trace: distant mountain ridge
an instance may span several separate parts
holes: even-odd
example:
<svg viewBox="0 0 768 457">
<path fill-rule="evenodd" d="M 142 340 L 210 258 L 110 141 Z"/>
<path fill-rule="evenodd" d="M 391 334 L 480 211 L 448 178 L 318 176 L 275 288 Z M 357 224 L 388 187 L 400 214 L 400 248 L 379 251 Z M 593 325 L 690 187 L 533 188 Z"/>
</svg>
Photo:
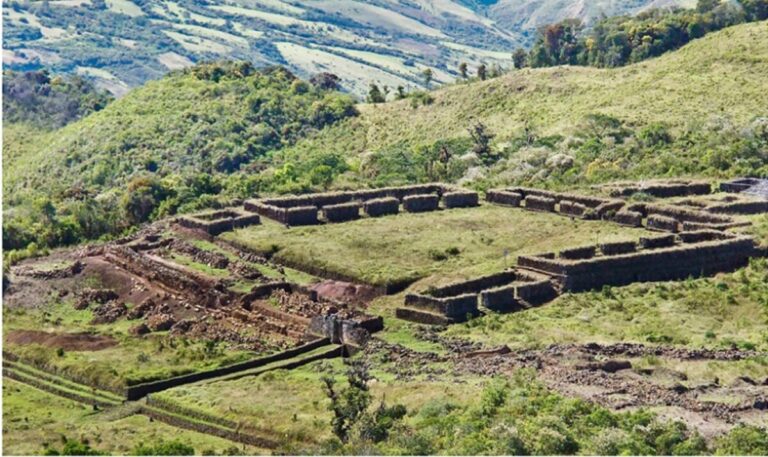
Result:
<svg viewBox="0 0 768 457">
<path fill-rule="evenodd" d="M 568 17 L 578 17 L 588 22 L 597 16 L 638 12 L 647 7 L 690 4 L 691 0 L 631 0 L 626 2 L 573 0 L 399 0 L 54 0 L 24 3 L 5 0 L 3 13 L 4 35 L 3 63 L 6 69 L 28 70 L 44 67 L 56 72 L 75 73 L 89 77 L 118 96 L 150 79 L 155 79 L 170 70 L 186 67 L 196 62 L 224 59 L 247 59 L 257 66 L 282 64 L 304 78 L 323 70 L 340 74 L 344 88 L 359 95 L 365 92 L 370 81 L 391 87 L 413 87 L 425 85 L 422 73 L 427 67 L 433 70 L 433 82 L 442 83 L 454 80 L 459 62 L 467 62 L 471 69 L 481 63 L 511 67 L 511 53 L 519 46 L 529 46 L 536 27 Z"/>
</svg>

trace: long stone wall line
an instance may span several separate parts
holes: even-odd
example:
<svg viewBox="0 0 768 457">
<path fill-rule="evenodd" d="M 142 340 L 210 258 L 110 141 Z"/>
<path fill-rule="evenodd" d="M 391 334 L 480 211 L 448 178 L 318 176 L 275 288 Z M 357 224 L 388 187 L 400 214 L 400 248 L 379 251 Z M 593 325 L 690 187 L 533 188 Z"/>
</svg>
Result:
<svg viewBox="0 0 768 457">
<path fill-rule="evenodd" d="M 747 264 L 749 259 L 757 254 L 753 238 L 739 236 L 734 236 L 724 239 L 713 239 L 713 233 L 699 233 L 683 236 L 685 243 L 669 247 L 663 247 L 672 236 L 658 238 L 659 242 L 640 244 L 645 246 L 643 250 L 617 255 L 610 255 L 579 260 L 554 259 L 537 256 L 519 256 L 518 266 L 552 274 L 565 290 L 574 292 L 599 288 L 605 285 L 621 286 L 635 282 L 677 280 L 731 270 Z"/>
<path fill-rule="evenodd" d="M 329 340 L 326 338 L 316 340 L 298 347 L 275 354 L 215 369 L 197 372 L 162 380 L 139 384 L 126 388 L 125 395 L 127 399 L 132 401 L 143 397 L 148 394 L 191 383 L 197 382 L 231 374 L 241 371 L 260 367 L 277 361 L 286 360 L 326 345 L 331 344 Z"/>
<path fill-rule="evenodd" d="M 267 449 L 274 449 L 278 447 L 277 441 L 225 428 L 212 424 L 202 422 L 198 422 L 154 408 L 145 406 L 140 409 L 140 413 L 160 422 L 176 427 L 194 431 L 223 438 L 232 441 L 254 446 Z"/>
</svg>

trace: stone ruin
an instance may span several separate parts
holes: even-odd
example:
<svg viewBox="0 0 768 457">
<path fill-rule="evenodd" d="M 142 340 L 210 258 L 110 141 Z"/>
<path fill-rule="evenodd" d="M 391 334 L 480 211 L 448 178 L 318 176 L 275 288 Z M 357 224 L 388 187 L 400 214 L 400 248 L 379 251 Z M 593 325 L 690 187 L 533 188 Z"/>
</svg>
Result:
<svg viewBox="0 0 768 457">
<path fill-rule="evenodd" d="M 768 202 L 758 201 L 722 202 L 708 206 L 692 207 L 639 203 L 629 203 L 620 199 L 612 199 L 521 187 L 491 190 L 486 193 L 487 202 L 543 212 L 551 212 L 569 217 L 575 217 L 588 220 L 597 219 L 610 220 L 622 225 L 633 227 L 645 227 L 651 230 L 675 232 L 709 229 L 723 230 L 749 224 L 733 220 L 728 214 L 752 214 L 768 209 Z M 687 190 L 688 194 L 697 194 L 705 189 L 702 183 L 692 183 Z"/>
<path fill-rule="evenodd" d="M 638 247 L 627 243 L 610 243 L 601 245 L 599 253 L 594 246 L 562 251 L 557 255 L 550 253 L 518 257 L 518 267 L 550 276 L 562 291 L 576 292 L 602 288 L 604 286 L 622 286 L 637 282 L 678 280 L 732 270 L 746 265 L 751 257 L 757 254 L 754 241 L 751 237 L 728 234 L 711 229 L 692 232 L 683 232 L 676 236 L 671 234 L 654 237 L 641 238 Z"/>
<path fill-rule="evenodd" d="M 480 314 L 479 304 L 497 312 L 511 312 L 529 308 L 543 303 L 555 297 L 555 291 L 549 277 L 536 273 L 512 269 L 498 273 L 431 289 L 422 293 L 410 293 L 405 296 L 404 306 L 396 309 L 396 317 L 403 319 L 426 324 L 442 325 L 465 321 L 466 319 Z"/>
<path fill-rule="evenodd" d="M 600 188 L 608 190 L 610 197 L 628 197 L 637 193 L 644 193 L 659 198 L 668 198 L 681 196 L 702 195 L 706 195 L 712 193 L 712 187 L 710 183 L 706 181 L 684 180 L 653 180 L 640 183 L 613 183 L 601 186 Z"/>
<path fill-rule="evenodd" d="M 237 229 L 261 223 L 259 215 L 241 208 L 234 207 L 220 210 L 216 210 L 206 211 L 179 217 L 176 221 L 183 227 L 193 229 L 202 230 L 211 235 L 215 236 L 227 231 L 231 231 Z"/>
<path fill-rule="evenodd" d="M 245 209 L 277 221 L 289 226 L 314 225 L 323 222 L 345 222 L 361 218 L 360 209 L 369 217 L 379 217 L 398 213 L 401 205 L 405 211 L 412 212 L 434 211 L 438 209 L 441 198 L 445 209 L 477 206 L 479 199 L 477 192 L 466 191 L 439 184 L 418 185 L 355 191 L 333 192 L 274 198 L 247 200 L 244 204 Z"/>
<path fill-rule="evenodd" d="M 535 211 L 554 212 L 567 216 L 585 219 L 594 219 L 603 218 L 620 210 L 626 204 L 621 200 L 617 200 L 567 193 L 562 193 L 538 189 L 522 187 L 511 187 L 513 188 L 491 190 L 486 193 L 486 198 L 489 202 L 508 206 L 521 207 Z"/>
<path fill-rule="evenodd" d="M 739 178 L 727 182 L 721 183 L 720 190 L 724 192 L 735 193 L 741 193 L 750 195 L 764 199 L 768 199 L 768 179 L 760 178 Z"/>
</svg>

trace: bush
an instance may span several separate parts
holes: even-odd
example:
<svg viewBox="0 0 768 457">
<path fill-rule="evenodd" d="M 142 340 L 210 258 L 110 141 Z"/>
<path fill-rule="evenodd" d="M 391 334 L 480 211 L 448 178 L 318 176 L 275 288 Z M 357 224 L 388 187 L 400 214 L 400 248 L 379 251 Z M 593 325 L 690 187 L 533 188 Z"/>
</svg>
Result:
<svg viewBox="0 0 768 457">
<path fill-rule="evenodd" d="M 755 426 L 739 424 L 728 433 L 715 441 L 715 454 L 720 455 L 768 455 L 768 429 Z"/>
<path fill-rule="evenodd" d="M 174 440 L 170 441 L 164 441 L 151 445 L 140 444 L 134 448 L 133 455 L 142 456 L 150 456 L 154 455 L 159 456 L 184 456 L 195 455 L 195 450 L 190 446 L 181 442 L 180 440 Z"/>
</svg>

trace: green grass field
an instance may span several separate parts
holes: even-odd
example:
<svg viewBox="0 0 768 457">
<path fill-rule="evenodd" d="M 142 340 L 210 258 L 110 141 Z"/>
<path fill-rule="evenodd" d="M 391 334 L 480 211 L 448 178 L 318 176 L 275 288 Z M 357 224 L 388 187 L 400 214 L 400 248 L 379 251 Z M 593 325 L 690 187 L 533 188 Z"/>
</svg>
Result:
<svg viewBox="0 0 768 457">
<path fill-rule="evenodd" d="M 219 345 L 215 351 L 207 351 L 203 342 L 169 337 L 163 332 L 138 338 L 129 334 L 128 329 L 139 322 L 121 319 L 112 324 L 91 325 L 92 310 L 75 310 L 70 302 L 55 301 L 44 309 L 5 309 L 3 316 L 3 334 L 16 330 L 34 330 L 71 333 L 86 332 L 114 338 L 118 344 L 98 351 L 69 351 L 57 352 L 56 348 L 34 344 L 18 345 L 6 343 L 5 349 L 37 364 L 46 366 L 62 375 L 87 380 L 103 387 L 122 388 L 129 384 L 164 378 L 195 371 L 212 368 L 256 357 L 256 352 L 225 349 L 224 345 Z"/>
<path fill-rule="evenodd" d="M 7 455 L 41 455 L 46 445 L 60 449 L 63 436 L 74 440 L 87 439 L 92 447 L 103 452 L 118 454 L 130 454 L 136 446 L 142 443 L 149 445 L 162 441 L 179 440 L 193 447 L 198 455 L 206 451 L 220 453 L 234 448 L 246 453 L 257 453 L 257 449 L 207 435 L 177 428 L 151 421 L 146 416 L 130 415 L 122 418 L 113 411 L 94 411 L 92 407 L 53 395 L 3 377 L 3 453 Z"/>
<path fill-rule="evenodd" d="M 322 376 L 331 376 L 341 382 L 344 376 L 345 368 L 341 359 L 333 359 L 328 361 L 317 362 L 291 370 L 279 370 L 252 377 L 247 377 L 235 380 L 200 383 L 171 389 L 152 395 L 184 407 L 202 411 L 246 424 L 258 430 L 268 431 L 281 438 L 283 447 L 317 444 L 331 437 L 329 402 L 323 390 Z M 396 380 L 391 373 L 383 370 L 392 364 L 377 362 L 370 372 L 377 379 L 371 383 L 371 392 L 377 400 L 384 399 L 389 403 L 402 403 L 414 412 L 428 402 L 436 400 L 449 401 L 460 404 L 468 404 L 488 380 L 467 377 L 453 378 L 447 374 L 428 381 L 423 375 L 410 380 Z"/>
<path fill-rule="evenodd" d="M 375 285 L 384 285 L 434 277 L 425 283 L 447 282 L 494 272 L 513 265 L 520 254 L 545 252 L 597 242 L 636 239 L 647 232 L 642 229 L 625 228 L 608 222 L 574 220 L 558 215 L 490 205 L 484 205 L 477 208 L 457 209 L 417 214 L 406 213 L 380 218 L 368 218 L 341 224 L 287 228 L 266 218 L 263 224 L 227 233 L 222 237 L 262 252 L 275 252 L 274 260 L 313 267 Z"/>
</svg>

